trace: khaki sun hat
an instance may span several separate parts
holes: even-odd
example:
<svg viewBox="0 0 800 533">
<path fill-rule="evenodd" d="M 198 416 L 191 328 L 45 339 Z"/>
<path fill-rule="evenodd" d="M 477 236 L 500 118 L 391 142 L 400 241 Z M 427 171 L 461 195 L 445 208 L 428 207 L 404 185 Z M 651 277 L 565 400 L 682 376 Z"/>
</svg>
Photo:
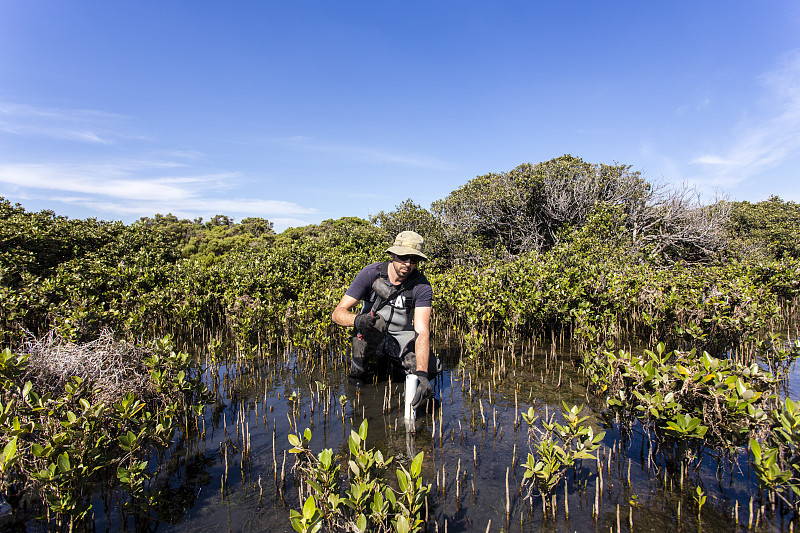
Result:
<svg viewBox="0 0 800 533">
<path fill-rule="evenodd" d="M 386 251 L 398 255 L 414 255 L 426 260 L 429 258 L 422 252 L 424 239 L 420 235 L 412 231 L 403 231 L 397 235 L 393 246 L 387 249 Z"/>
</svg>

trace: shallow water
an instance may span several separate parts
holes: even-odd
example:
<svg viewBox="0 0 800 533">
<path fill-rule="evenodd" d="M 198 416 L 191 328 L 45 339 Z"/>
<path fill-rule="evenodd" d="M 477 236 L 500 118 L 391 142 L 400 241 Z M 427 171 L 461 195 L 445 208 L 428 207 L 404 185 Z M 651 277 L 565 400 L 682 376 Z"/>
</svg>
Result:
<svg viewBox="0 0 800 533">
<path fill-rule="evenodd" d="M 246 368 L 220 366 L 205 378 L 219 393 L 219 403 L 208 408 L 198 425 L 206 436 L 179 442 L 169 456 L 168 491 L 154 514 L 161 522 L 149 526 L 168 532 L 243 531 L 290 532 L 289 509 L 299 509 L 298 491 L 291 473 L 292 460 L 287 434 L 312 428 L 311 448 L 316 452 L 329 447 L 346 459 L 348 435 L 366 419 L 369 425 L 367 444 L 407 466 L 416 453 L 424 451 L 423 480 L 432 485 L 428 509 L 428 531 L 466 532 L 471 531 L 618 531 L 652 531 L 683 531 L 728 532 L 738 530 L 733 518 L 738 508 L 739 530 L 746 531 L 751 495 L 758 493 L 742 452 L 736 461 L 717 461 L 711 453 L 705 453 L 700 467 L 683 475 L 671 465 L 667 452 L 654 450 L 655 443 L 639 425 L 608 420 L 603 400 L 586 394 L 583 378 L 574 369 L 569 354 L 552 358 L 543 353 L 518 359 L 517 364 L 507 359 L 505 376 L 477 378 L 473 368 L 459 369 L 457 353 L 443 358 L 444 370 L 436 379 L 437 403 L 433 412 L 419 416 L 411 433 L 403 421 L 402 383 L 383 381 L 358 387 L 350 385 L 340 369 L 316 364 L 312 370 L 299 366 L 296 357 L 281 355 Z M 542 419 L 561 408 L 561 403 L 583 405 L 587 423 L 606 433 L 596 461 L 584 461 L 566 475 L 567 509 L 563 482 L 556 490 L 557 515 L 544 517 L 540 498 L 521 490 L 524 462 L 530 449 L 530 433 L 520 414 L 532 405 Z M 98 531 L 123 529 L 118 513 L 94 501 L 95 524 Z M 698 484 L 709 495 L 699 522 L 693 495 Z M 762 525 L 762 531 L 789 530 L 779 518 Z M 598 463 L 604 482 L 598 496 Z M 593 517 L 594 501 L 600 502 L 600 511 Z M 338 398 L 347 397 L 343 410 Z M 394 478 L 394 467 L 386 471 Z"/>
<path fill-rule="evenodd" d="M 220 387 L 225 407 L 206 415 L 207 436 L 198 449 L 204 459 L 191 464 L 204 475 L 204 482 L 193 484 L 194 493 L 180 519 L 159 528 L 168 531 L 291 531 L 287 509 L 299 507 L 297 490 L 290 472 L 293 458 L 287 453 L 290 424 L 313 429 L 312 450 L 330 448 L 346 457 L 347 436 L 365 417 L 369 424 L 368 447 L 375 447 L 407 465 L 415 453 L 424 451 L 423 478 L 434 486 L 429 500 L 429 531 L 486 531 L 491 520 L 490 531 L 607 531 L 620 525 L 625 530 L 650 531 L 669 529 L 715 532 L 736 530 L 733 518 L 737 503 L 740 523 L 747 525 L 752 486 L 744 459 L 732 467 L 727 459 L 719 463 L 708 453 L 697 471 L 685 473 L 682 491 L 679 471 L 667 472 L 671 465 L 655 456 L 649 462 L 650 440 L 636 423 L 629 431 L 626 425 L 606 420 L 602 402 L 586 394 L 582 377 L 575 372 L 567 355 L 555 361 L 539 354 L 517 366 L 508 365 L 504 379 L 476 378 L 474 372 L 457 370 L 455 358 L 444 358 L 445 368 L 437 379 L 438 409 L 417 419 L 414 434 L 407 431 L 403 419 L 402 384 L 384 381 L 357 388 L 348 384 L 340 371 L 327 371 L 327 380 L 298 370 L 291 359 L 279 367 L 262 368 L 231 378 L 232 388 Z M 592 517 L 599 469 L 595 461 L 587 461 L 566 476 L 569 516 L 567 520 L 563 484 L 555 490 L 557 505 L 556 518 L 544 517 L 539 496 L 527 500 L 521 488 L 524 461 L 529 450 L 529 432 L 518 414 L 533 405 L 541 418 L 560 408 L 561 403 L 586 405 L 584 411 L 595 430 L 607 430 L 599 455 L 604 477 L 598 517 Z M 252 447 L 249 460 L 242 464 L 233 427 L 237 418 L 244 418 Z M 708 498 L 699 524 L 693 494 L 696 485 L 703 486 Z M 222 489 L 224 442 L 227 433 L 229 444 L 227 485 Z M 343 393 L 348 400 L 342 412 L 338 399 Z M 387 413 L 383 408 L 387 393 L 391 401 Z M 321 403 L 327 403 L 330 412 L 325 417 Z M 782 530 L 780 520 L 768 529 Z M 506 521 L 506 502 L 510 502 L 510 515 Z M 287 399 L 296 392 L 297 400 Z M 181 468 L 188 471 L 188 460 Z"/>
</svg>

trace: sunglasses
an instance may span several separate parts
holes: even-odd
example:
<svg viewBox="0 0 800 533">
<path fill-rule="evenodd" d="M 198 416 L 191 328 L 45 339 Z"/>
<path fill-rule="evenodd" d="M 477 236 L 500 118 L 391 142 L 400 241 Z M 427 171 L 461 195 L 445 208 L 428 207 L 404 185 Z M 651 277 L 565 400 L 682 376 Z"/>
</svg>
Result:
<svg viewBox="0 0 800 533">
<path fill-rule="evenodd" d="M 419 263 L 420 259 L 420 257 L 413 255 L 395 255 L 395 260 L 399 262 L 404 263 L 411 262 L 409 263 L 415 264 Z"/>
</svg>

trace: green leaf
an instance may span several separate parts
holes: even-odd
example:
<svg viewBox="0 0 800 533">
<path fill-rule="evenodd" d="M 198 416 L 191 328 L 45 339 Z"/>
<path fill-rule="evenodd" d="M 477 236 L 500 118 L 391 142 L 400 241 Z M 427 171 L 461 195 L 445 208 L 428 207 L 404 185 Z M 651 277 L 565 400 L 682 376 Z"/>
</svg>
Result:
<svg viewBox="0 0 800 533">
<path fill-rule="evenodd" d="M 415 457 L 412 462 L 411 467 L 411 475 L 414 479 L 420 476 L 422 464 L 424 456 L 424 452 L 419 452 Z"/>
<path fill-rule="evenodd" d="M 64 472 L 68 472 L 71 468 L 71 466 L 68 454 L 65 452 L 59 455 L 57 460 L 57 464 L 59 471 Z"/>
<path fill-rule="evenodd" d="M 128 470 L 122 467 L 118 467 L 117 470 L 117 477 L 121 483 L 126 483 L 124 484 L 130 483 L 130 474 Z"/>
<path fill-rule="evenodd" d="M 3 450 L 2 457 L 0 463 L 0 471 L 5 471 L 7 467 L 16 454 L 17 448 L 17 437 L 15 436 L 8 441 Z"/>
<path fill-rule="evenodd" d="M 735 383 L 735 386 L 739 396 L 744 396 L 745 393 L 747 389 L 741 379 L 737 379 Z"/>
<path fill-rule="evenodd" d="M 323 450 L 319 453 L 318 457 L 320 464 L 324 470 L 328 470 L 332 464 L 332 460 L 333 454 L 332 449 L 328 448 Z"/>
<path fill-rule="evenodd" d="M 356 526 L 358 533 L 362 533 L 366 532 L 367 526 L 367 519 L 366 517 L 362 512 L 358 517 L 356 521 Z"/>
<path fill-rule="evenodd" d="M 353 432 L 348 442 L 349 448 L 352 455 L 357 456 L 360 450 L 359 446 L 360 444 L 360 439 L 357 434 Z"/>
<path fill-rule="evenodd" d="M 396 533 L 409 533 L 410 527 L 406 518 L 406 517 L 401 515 L 398 518 L 395 525 L 395 529 Z"/>
<path fill-rule="evenodd" d="M 303 511 L 302 513 L 304 518 L 308 520 L 312 519 L 317 509 L 315 500 L 313 496 L 309 496 L 305 502 L 303 506 Z"/>
<path fill-rule="evenodd" d="M 399 486 L 401 493 L 406 493 L 410 484 L 410 480 L 408 474 L 399 468 L 397 471 L 397 477 Z"/>
</svg>

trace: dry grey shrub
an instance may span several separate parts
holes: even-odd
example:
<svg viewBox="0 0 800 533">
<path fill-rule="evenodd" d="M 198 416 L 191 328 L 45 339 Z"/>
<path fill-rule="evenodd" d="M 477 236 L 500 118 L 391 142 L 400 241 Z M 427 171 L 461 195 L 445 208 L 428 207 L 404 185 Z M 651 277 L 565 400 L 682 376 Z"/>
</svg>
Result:
<svg viewBox="0 0 800 533">
<path fill-rule="evenodd" d="M 115 340 L 113 332 L 105 328 L 97 339 L 83 344 L 76 344 L 65 340 L 53 330 L 40 339 L 30 334 L 26 338 L 23 351 L 29 356 L 25 381 L 31 381 L 40 394 L 49 393 L 59 394 L 72 376 L 77 376 L 89 384 L 94 391 L 94 400 L 110 405 L 121 400 L 129 391 L 138 398 L 147 400 L 153 397 L 156 393 L 150 381 L 149 371 L 143 359 L 152 354 L 147 350 L 122 341 Z"/>
</svg>

